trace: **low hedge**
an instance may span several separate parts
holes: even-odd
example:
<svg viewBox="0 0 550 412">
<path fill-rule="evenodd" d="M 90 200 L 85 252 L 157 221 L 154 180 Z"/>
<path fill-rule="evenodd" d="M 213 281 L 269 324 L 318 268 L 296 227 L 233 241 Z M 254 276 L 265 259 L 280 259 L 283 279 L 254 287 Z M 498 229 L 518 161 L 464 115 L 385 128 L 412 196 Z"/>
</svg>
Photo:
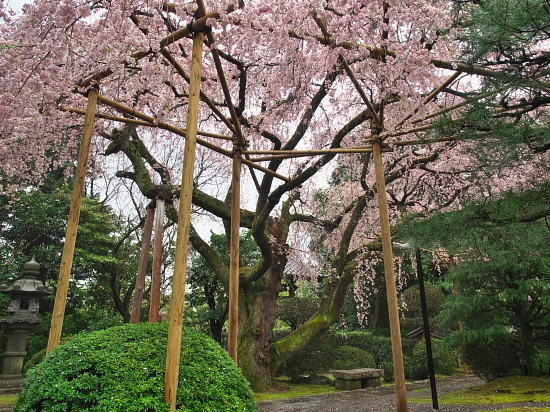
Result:
<svg viewBox="0 0 550 412">
<path fill-rule="evenodd" d="M 367 363 L 372 367 L 384 369 L 384 379 L 391 382 L 394 376 L 393 367 L 392 347 L 390 338 L 367 332 L 356 332 L 342 333 L 330 330 L 316 336 L 307 346 L 284 363 L 278 371 L 279 375 L 288 376 L 295 380 L 303 375 L 324 373 L 334 368 L 334 363 L 338 358 L 339 348 L 346 347 L 358 348 L 373 358 L 373 363 Z M 418 340 L 402 338 L 404 359 L 405 365 L 412 365 L 416 362 L 424 362 L 420 349 L 413 349 L 420 344 Z M 442 345 L 434 344 L 439 350 L 434 352 L 436 369 L 438 369 L 443 373 L 450 370 L 450 365 L 456 366 L 454 360 L 449 358 L 448 349 Z M 274 335 L 274 339 L 280 339 L 290 332 L 278 331 Z M 420 372 L 411 366 L 405 370 L 412 375 L 417 376 Z M 405 376 L 413 380 L 413 376 Z"/>
<path fill-rule="evenodd" d="M 501 377 L 517 374 L 521 374 L 521 362 L 517 351 L 513 347 L 517 345 L 512 334 L 503 334 L 499 336 L 490 335 L 486 336 L 478 335 L 480 336 L 469 337 L 469 339 L 462 349 L 462 359 L 474 373 L 486 380 L 491 381 Z"/>
<path fill-rule="evenodd" d="M 429 376 L 428 359 L 426 349 L 426 341 L 421 339 L 414 347 L 411 355 L 405 362 L 405 372 L 408 379 L 418 380 L 427 379 Z M 455 351 L 440 341 L 436 340 L 431 340 L 432 347 L 432 351 L 435 373 L 438 374 L 449 375 L 456 369 L 457 365 L 455 358 Z"/>
<path fill-rule="evenodd" d="M 59 412 L 63 411 L 118 412 L 168 412 L 168 405 L 163 402 L 163 389 L 167 336 L 167 324 L 142 323 L 135 325 L 126 325 L 86 334 L 77 335 L 68 342 L 56 348 L 42 363 L 28 372 L 25 388 L 19 397 L 13 412 Z M 220 346 L 207 336 L 191 329 L 183 329 L 177 401 L 177 411 L 257 411 L 253 393 L 239 369 Z"/>
<path fill-rule="evenodd" d="M 365 350 L 351 346 L 345 345 L 335 349 L 335 360 L 332 366 L 333 369 L 340 370 L 344 370 L 360 368 L 374 368 L 375 364 L 373 356 Z"/>
</svg>

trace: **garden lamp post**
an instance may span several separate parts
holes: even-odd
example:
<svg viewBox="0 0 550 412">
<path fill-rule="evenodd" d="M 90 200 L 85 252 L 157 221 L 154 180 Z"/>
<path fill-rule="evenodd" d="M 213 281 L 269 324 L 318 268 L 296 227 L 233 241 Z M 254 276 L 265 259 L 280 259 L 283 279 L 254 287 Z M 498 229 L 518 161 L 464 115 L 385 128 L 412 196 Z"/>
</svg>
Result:
<svg viewBox="0 0 550 412">
<path fill-rule="evenodd" d="M 4 325 L 4 330 L 8 340 L 4 356 L 2 372 L 0 376 L 0 389 L 21 389 L 24 382 L 22 372 L 23 361 L 26 354 L 26 348 L 28 336 L 35 326 L 42 322 L 38 316 L 39 300 L 42 295 L 54 293 L 52 287 L 46 287 L 38 278 L 40 265 L 33 259 L 25 264 L 21 276 L 10 286 L 4 284 L 0 285 L 0 292 L 10 295 L 11 299 L 7 311 L 7 316 L 0 320 Z"/>
</svg>

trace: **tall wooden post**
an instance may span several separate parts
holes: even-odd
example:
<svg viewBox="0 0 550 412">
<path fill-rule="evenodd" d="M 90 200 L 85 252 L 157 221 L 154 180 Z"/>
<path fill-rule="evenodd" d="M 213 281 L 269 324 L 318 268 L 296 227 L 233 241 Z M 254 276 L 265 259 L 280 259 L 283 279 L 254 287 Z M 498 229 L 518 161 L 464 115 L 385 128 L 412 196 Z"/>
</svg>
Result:
<svg viewBox="0 0 550 412">
<path fill-rule="evenodd" d="M 98 97 L 98 88 L 92 88 L 88 93 L 88 98 L 81 145 L 80 145 L 76 172 L 69 214 L 63 251 L 54 306 L 48 342 L 46 353 L 49 354 L 53 349 L 59 345 L 63 323 L 73 258 L 74 254 L 77 233 L 81 207 L 91 143 L 91 139 L 93 132 L 95 113 Z"/>
<path fill-rule="evenodd" d="M 130 321 L 131 324 L 135 324 L 139 323 L 145 286 L 145 280 L 148 264 L 149 255 L 154 217 L 155 212 L 153 204 L 151 202 L 147 207 L 146 213 L 147 211 L 144 227 L 138 269 L 134 291 L 134 296 L 131 316 Z"/>
<path fill-rule="evenodd" d="M 380 218 L 384 263 L 386 286 L 389 314 L 391 340 L 393 359 L 394 374 L 398 412 L 408 412 L 406 393 L 404 367 L 400 327 L 397 295 L 392 246 L 386 190 L 384 173 L 382 159 L 382 150 L 380 141 L 373 144 L 373 154 L 375 170 L 378 200 Z"/>
<path fill-rule="evenodd" d="M 229 320 L 228 343 L 228 352 L 230 357 L 237 363 L 238 329 L 238 315 L 239 293 L 239 271 L 240 233 L 240 191 L 241 169 L 241 152 L 237 142 L 234 146 L 233 161 L 232 192 L 231 209 L 230 250 L 230 268 L 229 291 Z"/>
<path fill-rule="evenodd" d="M 149 322 L 160 322 L 160 300 L 161 278 L 163 243 L 163 233 L 165 210 L 165 201 L 161 198 L 157 198 L 156 205 L 156 211 L 154 229 L 154 248 L 151 287 L 151 295 L 149 317 Z"/>
<path fill-rule="evenodd" d="M 172 283 L 172 294 L 170 311 L 164 389 L 164 401 L 169 403 L 171 412 L 176 409 L 176 399 L 178 383 L 184 303 L 186 272 L 190 226 L 190 221 L 193 187 L 196 143 L 198 126 L 198 117 L 202 63 L 202 52 L 205 33 L 199 32 L 194 35 L 187 120 L 186 133 L 186 142 L 184 152 L 184 161 L 180 194 L 177 237 L 173 278 Z"/>
</svg>

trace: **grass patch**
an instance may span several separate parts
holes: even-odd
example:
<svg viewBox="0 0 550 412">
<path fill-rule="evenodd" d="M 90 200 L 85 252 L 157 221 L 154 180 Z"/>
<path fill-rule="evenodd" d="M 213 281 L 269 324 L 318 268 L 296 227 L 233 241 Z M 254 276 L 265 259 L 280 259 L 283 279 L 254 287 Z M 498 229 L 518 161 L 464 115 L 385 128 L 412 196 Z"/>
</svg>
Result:
<svg viewBox="0 0 550 412">
<path fill-rule="evenodd" d="M 549 401 L 550 397 L 550 377 L 542 377 L 512 376 L 503 378 L 475 387 L 461 390 L 445 394 L 439 396 L 439 403 L 446 404 L 459 404 L 463 405 L 480 404 L 511 403 Z M 410 399 L 410 402 L 427 403 L 431 402 L 431 397 L 420 397 L 422 398 Z M 548 408 L 540 409 L 524 409 L 519 410 L 531 410 L 548 411 Z M 519 411 L 516 409 L 510 409 L 510 411 Z"/>
<path fill-rule="evenodd" d="M 9 406 L 14 405 L 17 399 L 17 395 L 15 394 L 10 394 L 6 395 L 0 395 L 0 407 Z"/>
<path fill-rule="evenodd" d="M 263 401 L 294 398 L 306 396 L 317 395 L 328 393 L 332 393 L 337 392 L 335 388 L 329 385 L 323 384 L 319 384 L 315 385 L 311 384 L 287 384 L 288 390 L 283 392 L 271 393 L 255 393 L 256 401 Z"/>
</svg>

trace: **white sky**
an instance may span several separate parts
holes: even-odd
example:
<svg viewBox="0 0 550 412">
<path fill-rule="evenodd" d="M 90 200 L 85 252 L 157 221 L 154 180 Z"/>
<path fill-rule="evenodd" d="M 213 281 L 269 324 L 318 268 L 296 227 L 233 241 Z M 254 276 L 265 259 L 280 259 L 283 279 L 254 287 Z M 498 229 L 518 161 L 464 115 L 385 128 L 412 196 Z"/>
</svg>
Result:
<svg viewBox="0 0 550 412">
<path fill-rule="evenodd" d="M 4 4 L 5 8 L 8 8 L 12 9 L 17 12 L 21 10 L 23 4 L 30 3 L 33 1 L 25 0 L 4 0 Z"/>
</svg>

